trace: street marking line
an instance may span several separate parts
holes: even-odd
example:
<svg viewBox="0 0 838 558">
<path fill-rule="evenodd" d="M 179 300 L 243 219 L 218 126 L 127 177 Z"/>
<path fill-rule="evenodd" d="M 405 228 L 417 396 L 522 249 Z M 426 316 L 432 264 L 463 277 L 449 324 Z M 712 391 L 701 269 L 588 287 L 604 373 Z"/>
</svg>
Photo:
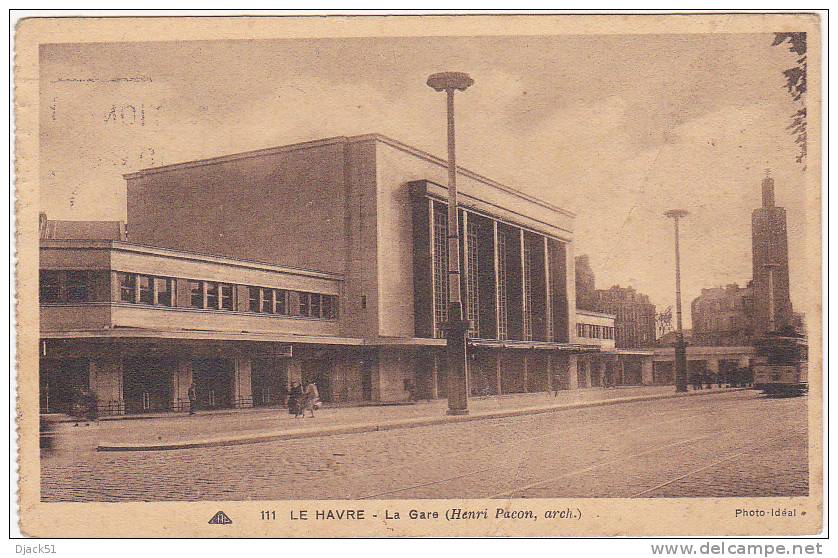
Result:
<svg viewBox="0 0 838 558">
<path fill-rule="evenodd" d="M 592 471 L 606 466 L 615 464 L 660 451 L 673 447 L 681 446 L 712 437 L 726 431 L 717 431 L 702 436 L 686 440 L 675 442 L 623 457 L 613 460 L 600 462 L 584 468 L 573 471 L 545 480 L 540 481 L 488 496 L 485 498 L 502 498 L 519 492 L 523 492 L 541 486 L 548 485 L 560 479 L 574 476 Z"/>
</svg>

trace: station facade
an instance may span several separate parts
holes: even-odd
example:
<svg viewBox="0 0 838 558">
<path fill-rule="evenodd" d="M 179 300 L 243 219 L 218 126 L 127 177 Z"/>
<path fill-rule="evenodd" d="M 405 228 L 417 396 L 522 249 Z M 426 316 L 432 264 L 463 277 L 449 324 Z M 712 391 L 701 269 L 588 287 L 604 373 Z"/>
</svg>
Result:
<svg viewBox="0 0 838 558">
<path fill-rule="evenodd" d="M 291 381 L 315 382 L 325 403 L 391 402 L 447 396 L 444 335 L 447 252 L 447 162 L 382 135 L 364 135 L 329 139 L 149 169 L 127 175 L 127 227 L 42 224 L 40 253 L 41 407 L 43 412 L 67 412 L 77 389 L 88 387 L 95 394 L 101 415 L 188 410 L 187 389 L 194 383 L 199 408 L 214 409 L 283 404 Z M 572 213 L 462 168 L 458 170 L 464 305 L 469 321 L 470 392 L 477 396 L 587 387 L 608 383 L 646 383 L 642 365 L 614 349 L 613 315 L 576 311 Z M 62 228 L 79 234 L 59 234 Z"/>
</svg>

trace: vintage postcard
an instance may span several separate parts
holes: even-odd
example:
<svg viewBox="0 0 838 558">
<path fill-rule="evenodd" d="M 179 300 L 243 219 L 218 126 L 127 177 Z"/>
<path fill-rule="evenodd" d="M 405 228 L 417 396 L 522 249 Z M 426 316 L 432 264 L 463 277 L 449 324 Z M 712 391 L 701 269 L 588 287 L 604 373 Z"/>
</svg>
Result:
<svg viewBox="0 0 838 558">
<path fill-rule="evenodd" d="M 819 14 L 716 14 L 651 15 L 296 15 L 249 17 L 38 17 L 19 20 L 14 37 L 19 512 L 21 532 L 38 537 L 773 536 L 816 534 L 823 530 L 823 405 L 821 263 L 821 23 Z"/>
</svg>

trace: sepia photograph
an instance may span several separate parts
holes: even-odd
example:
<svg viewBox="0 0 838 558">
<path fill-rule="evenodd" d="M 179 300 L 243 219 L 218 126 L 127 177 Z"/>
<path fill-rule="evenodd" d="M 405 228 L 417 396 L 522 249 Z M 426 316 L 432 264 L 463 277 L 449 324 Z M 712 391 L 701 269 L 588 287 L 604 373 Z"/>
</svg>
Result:
<svg viewBox="0 0 838 558">
<path fill-rule="evenodd" d="M 307 536 L 316 521 L 320 536 L 483 536 L 816 534 L 823 526 L 820 76 L 820 17 L 803 14 L 530 16 L 27 18 L 16 29 L 17 343 L 21 530 L 35 536 Z M 84 504 L 98 523 L 54 518 L 66 504 Z"/>
</svg>

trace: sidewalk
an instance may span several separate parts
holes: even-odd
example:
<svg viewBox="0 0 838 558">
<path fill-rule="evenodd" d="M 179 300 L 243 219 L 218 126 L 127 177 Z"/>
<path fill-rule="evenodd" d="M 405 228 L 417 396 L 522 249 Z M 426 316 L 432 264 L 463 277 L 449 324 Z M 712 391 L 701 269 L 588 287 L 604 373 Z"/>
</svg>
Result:
<svg viewBox="0 0 838 558">
<path fill-rule="evenodd" d="M 209 413 L 192 416 L 167 416 L 139 421 L 104 421 L 90 427 L 62 428 L 62 434 L 68 431 L 88 439 L 98 451 L 154 451 L 245 444 L 279 440 L 406 428 L 559 411 L 568 409 L 679 397 L 732 393 L 739 390 L 726 388 L 676 394 L 672 386 L 595 388 L 559 392 L 557 397 L 544 392 L 529 394 L 474 398 L 470 400 L 470 414 L 463 416 L 447 416 L 447 400 L 422 401 L 411 405 L 326 408 L 316 412 L 316 417 L 295 419 L 284 409 L 253 409 L 230 414 Z"/>
</svg>

